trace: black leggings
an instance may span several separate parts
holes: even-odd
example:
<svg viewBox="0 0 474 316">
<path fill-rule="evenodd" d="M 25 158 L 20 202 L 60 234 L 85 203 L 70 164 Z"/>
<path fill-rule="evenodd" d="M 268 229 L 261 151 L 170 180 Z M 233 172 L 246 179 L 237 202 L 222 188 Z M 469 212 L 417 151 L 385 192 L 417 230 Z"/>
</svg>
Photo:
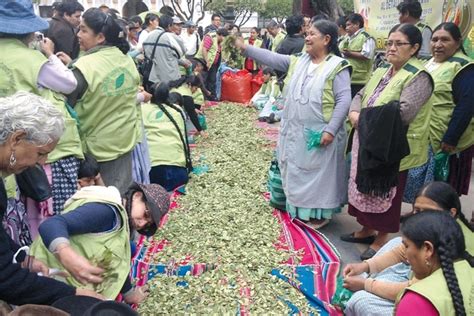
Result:
<svg viewBox="0 0 474 316">
<path fill-rule="evenodd" d="M 193 98 L 189 96 L 183 96 L 183 106 L 191 121 L 195 127 L 199 132 L 203 130 L 199 122 L 198 116 L 195 110 L 196 110 L 197 106 L 199 108 L 200 106 L 195 105 L 194 102 Z"/>
</svg>

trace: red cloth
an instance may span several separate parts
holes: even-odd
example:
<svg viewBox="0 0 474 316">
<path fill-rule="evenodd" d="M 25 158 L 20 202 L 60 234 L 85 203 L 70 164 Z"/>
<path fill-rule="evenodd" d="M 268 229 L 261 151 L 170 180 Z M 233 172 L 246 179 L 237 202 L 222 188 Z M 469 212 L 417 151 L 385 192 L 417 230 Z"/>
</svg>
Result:
<svg viewBox="0 0 474 316">
<path fill-rule="evenodd" d="M 428 316 L 438 316 L 439 314 L 435 307 L 433 306 L 431 302 L 419 294 L 411 291 L 407 291 L 402 298 L 399 303 L 396 309 L 396 316 L 421 316 L 419 315 Z"/>
<path fill-rule="evenodd" d="M 245 61 L 245 66 L 244 68 L 249 71 L 253 71 L 254 69 L 254 63 L 253 59 L 249 58 L 246 58 Z M 251 38 L 249 38 L 249 44 L 253 46 L 255 41 L 255 39 Z"/>
<path fill-rule="evenodd" d="M 402 200 L 407 178 L 408 171 L 399 172 L 399 183 L 397 187 L 397 191 L 390 208 L 385 213 L 373 213 L 361 212 L 355 207 L 349 204 L 348 213 L 356 218 L 359 224 L 365 227 L 385 233 L 395 233 L 399 231 L 401 208 Z"/>
</svg>

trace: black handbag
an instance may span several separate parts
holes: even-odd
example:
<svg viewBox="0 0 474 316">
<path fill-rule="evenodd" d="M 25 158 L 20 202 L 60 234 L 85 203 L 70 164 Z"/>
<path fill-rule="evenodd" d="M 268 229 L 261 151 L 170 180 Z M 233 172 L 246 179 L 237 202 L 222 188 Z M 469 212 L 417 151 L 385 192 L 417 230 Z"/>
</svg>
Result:
<svg viewBox="0 0 474 316">
<path fill-rule="evenodd" d="M 52 196 L 51 186 L 50 185 L 46 174 L 42 166 L 37 163 L 36 165 L 28 168 L 21 173 L 16 175 L 16 181 L 21 193 L 30 198 L 38 202 L 41 202 L 46 200 Z"/>
</svg>

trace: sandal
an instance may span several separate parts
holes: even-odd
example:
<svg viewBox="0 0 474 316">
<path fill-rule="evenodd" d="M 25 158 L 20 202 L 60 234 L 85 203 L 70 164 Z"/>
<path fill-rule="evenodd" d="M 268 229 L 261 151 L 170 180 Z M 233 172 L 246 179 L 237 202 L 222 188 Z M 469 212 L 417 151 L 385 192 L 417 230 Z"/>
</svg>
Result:
<svg viewBox="0 0 474 316">
<path fill-rule="evenodd" d="M 371 244 L 374 242 L 375 238 L 375 236 L 370 236 L 361 238 L 355 237 L 355 233 L 353 232 L 354 233 L 343 235 L 341 235 L 340 238 L 342 241 L 354 243 Z"/>
</svg>

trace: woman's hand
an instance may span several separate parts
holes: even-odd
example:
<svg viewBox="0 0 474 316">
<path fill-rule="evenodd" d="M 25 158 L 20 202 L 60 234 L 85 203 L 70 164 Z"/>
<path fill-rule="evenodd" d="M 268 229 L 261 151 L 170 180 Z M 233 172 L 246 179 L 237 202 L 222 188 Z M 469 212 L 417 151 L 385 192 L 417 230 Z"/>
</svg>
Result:
<svg viewBox="0 0 474 316">
<path fill-rule="evenodd" d="M 66 53 L 62 52 L 58 52 L 57 54 L 56 52 L 56 56 L 61 60 L 63 64 L 67 66 L 68 65 L 70 64 L 72 60 Z"/>
<path fill-rule="evenodd" d="M 40 43 L 40 49 L 43 54 L 48 58 L 53 54 L 54 54 L 54 43 L 48 38 L 44 38 Z"/>
<path fill-rule="evenodd" d="M 141 287 L 138 287 L 132 290 L 125 295 L 124 296 L 124 301 L 128 304 L 138 304 L 142 302 L 148 295 L 148 287 L 149 286 L 145 285 Z"/>
<path fill-rule="evenodd" d="M 331 134 L 327 132 L 323 132 L 322 135 L 320 143 L 321 146 L 326 146 L 330 145 L 333 141 L 334 140 L 334 136 Z"/>
<path fill-rule="evenodd" d="M 76 295 L 84 296 L 88 296 L 96 298 L 101 300 L 105 300 L 105 298 L 104 296 L 99 294 L 94 291 L 88 289 L 78 288 L 76 290 Z"/>
<path fill-rule="evenodd" d="M 353 263 L 346 265 L 346 266 L 343 271 L 343 277 L 346 278 L 346 277 L 359 275 L 363 273 L 368 273 L 369 271 L 369 266 L 367 262 L 363 262 L 359 263 Z"/>
<path fill-rule="evenodd" d="M 360 114 L 359 112 L 351 111 L 348 116 L 351 123 L 354 128 L 357 129 L 358 127 L 358 123 Z"/>
<path fill-rule="evenodd" d="M 82 256 L 78 254 L 68 245 L 63 244 L 58 246 L 58 248 L 61 247 L 56 253 L 58 258 L 61 263 L 70 274 L 78 281 L 83 284 L 93 283 L 97 284 L 103 282 L 102 274 L 106 271 L 99 267 L 93 266 L 87 259 Z"/>
<path fill-rule="evenodd" d="M 343 287 L 350 290 L 354 292 L 362 290 L 364 290 L 365 286 L 365 279 L 361 277 L 351 276 L 353 277 L 345 277 L 343 281 Z"/>
<path fill-rule="evenodd" d="M 28 269 L 32 272 L 36 273 L 40 273 L 44 276 L 49 276 L 49 267 L 41 261 L 37 260 L 34 256 L 30 256 L 28 255 L 21 264 L 22 268 Z"/>
<path fill-rule="evenodd" d="M 453 146 L 448 144 L 444 142 L 441 143 L 441 148 L 442 152 L 448 153 L 450 154 L 454 152 L 455 152 L 456 148 L 456 146 Z"/>
</svg>

